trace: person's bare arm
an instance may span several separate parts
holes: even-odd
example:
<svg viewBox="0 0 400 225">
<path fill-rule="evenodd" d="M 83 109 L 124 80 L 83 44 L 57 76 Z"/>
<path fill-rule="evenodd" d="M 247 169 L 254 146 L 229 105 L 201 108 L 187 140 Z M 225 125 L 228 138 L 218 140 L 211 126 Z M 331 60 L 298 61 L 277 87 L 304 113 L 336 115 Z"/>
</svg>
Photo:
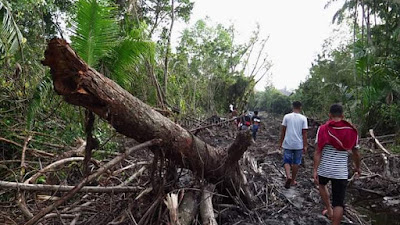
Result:
<svg viewBox="0 0 400 225">
<path fill-rule="evenodd" d="M 302 131 L 303 143 L 303 153 L 306 153 L 307 151 L 308 146 L 308 142 L 307 129 L 303 129 Z"/>
<path fill-rule="evenodd" d="M 355 166 L 355 170 L 359 177 L 360 175 L 361 177 L 360 163 L 361 159 L 360 154 L 358 148 L 353 148 L 352 153 L 353 153 L 352 156 L 353 161 Z"/>
<path fill-rule="evenodd" d="M 286 131 L 286 126 L 282 125 L 281 128 L 282 126 L 281 131 L 281 136 L 280 141 L 279 148 L 282 148 L 282 145 L 285 137 Z"/>
<path fill-rule="evenodd" d="M 320 151 L 318 150 L 318 146 L 316 143 L 314 155 L 314 159 L 313 176 L 315 184 L 317 184 L 318 186 L 319 182 L 318 179 L 318 175 L 317 171 L 320 164 L 321 159 L 322 155 L 322 151 Z"/>
</svg>

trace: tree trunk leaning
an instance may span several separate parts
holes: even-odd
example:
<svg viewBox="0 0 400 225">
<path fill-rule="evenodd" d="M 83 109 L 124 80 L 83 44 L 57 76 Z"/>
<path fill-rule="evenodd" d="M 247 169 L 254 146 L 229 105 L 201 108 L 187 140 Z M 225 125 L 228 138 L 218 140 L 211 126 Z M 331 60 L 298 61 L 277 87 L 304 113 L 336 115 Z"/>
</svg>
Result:
<svg viewBox="0 0 400 225">
<path fill-rule="evenodd" d="M 238 134 L 236 142 L 227 151 L 210 146 L 189 132 L 154 110 L 149 106 L 130 94 L 113 81 L 88 66 L 74 51 L 65 40 L 54 38 L 48 44 L 42 64 L 50 67 L 55 91 L 60 95 L 64 96 L 65 101 L 71 104 L 85 107 L 107 121 L 119 132 L 140 142 L 144 142 L 153 139 L 162 139 L 161 149 L 165 152 L 165 157 L 181 167 L 190 169 L 198 176 L 205 179 L 211 183 L 216 183 L 223 180 L 233 181 L 235 186 L 240 187 L 241 176 L 236 171 L 240 171 L 238 161 L 252 142 L 250 131 Z"/>
</svg>

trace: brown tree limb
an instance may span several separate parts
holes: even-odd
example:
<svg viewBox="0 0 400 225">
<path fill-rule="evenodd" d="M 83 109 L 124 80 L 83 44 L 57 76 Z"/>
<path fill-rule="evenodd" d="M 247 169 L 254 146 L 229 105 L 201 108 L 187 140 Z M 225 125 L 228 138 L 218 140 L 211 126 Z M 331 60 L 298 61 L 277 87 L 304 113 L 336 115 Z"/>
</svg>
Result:
<svg viewBox="0 0 400 225">
<path fill-rule="evenodd" d="M 24 144 L 22 149 L 21 162 L 21 174 L 20 172 L 21 178 L 25 175 L 27 165 L 26 167 L 25 159 L 26 157 L 26 152 L 27 146 L 29 142 L 32 138 L 32 136 L 30 135 L 25 139 Z"/>
<path fill-rule="evenodd" d="M 179 206 L 178 211 L 178 219 L 180 224 L 183 225 L 190 225 L 194 219 L 198 212 L 199 204 L 199 196 L 196 192 L 192 191 L 188 191 L 184 193 L 184 196 Z"/>
<path fill-rule="evenodd" d="M 372 137 L 379 148 L 387 154 L 390 155 L 392 154 L 385 148 L 383 146 L 375 136 L 372 128 L 371 130 L 370 128 L 369 132 L 371 136 Z"/>
<path fill-rule="evenodd" d="M 28 148 L 26 148 L 27 151 L 32 154 L 36 155 L 40 155 L 46 157 L 54 157 L 54 154 L 50 153 L 40 150 Z M 20 144 L 14 141 L 4 138 L 0 137 L 0 141 L 6 142 L 17 146 L 21 148 L 23 148 L 24 147 Z"/>
<path fill-rule="evenodd" d="M 216 220 L 215 217 L 212 201 L 212 197 L 215 187 L 216 186 L 211 184 L 207 186 L 206 186 L 203 192 L 201 197 L 200 208 L 200 214 L 204 225 L 218 225 Z"/>
<path fill-rule="evenodd" d="M 165 157 L 169 159 L 179 166 L 190 169 L 199 176 L 204 176 L 210 183 L 216 183 L 226 178 L 227 169 L 231 170 L 233 166 L 238 168 L 238 164 L 233 165 L 226 163 L 225 158 L 231 159 L 229 163 L 234 159 L 241 158 L 237 153 L 243 152 L 252 143 L 246 140 L 238 141 L 240 149 L 239 151 L 222 151 L 208 145 L 193 135 L 189 132 L 154 110 L 152 108 L 133 96 L 114 82 L 91 68 L 83 61 L 76 54 L 67 43 L 63 40 L 55 38 L 51 40 L 45 53 L 45 60 L 41 63 L 50 67 L 55 91 L 59 94 L 64 96 L 65 101 L 71 104 L 85 107 L 110 123 L 118 132 L 141 142 L 157 138 L 163 139 L 162 146 L 165 153 Z M 252 139 L 250 134 L 245 136 L 238 135 L 238 138 Z M 230 173 L 231 178 L 239 175 L 235 173 Z M 228 155 L 232 153 L 237 154 L 233 157 Z"/>
<path fill-rule="evenodd" d="M 23 183 L 27 183 L 25 184 L 33 183 L 43 174 L 49 171 L 53 170 L 59 166 L 63 165 L 66 163 L 76 161 L 82 161 L 85 159 L 82 157 L 72 157 L 70 158 L 63 159 L 52 163 L 45 167 L 29 178 Z"/>
<path fill-rule="evenodd" d="M 14 189 L 28 191 L 53 191 L 66 192 L 70 191 L 75 188 L 75 186 L 59 185 L 34 184 L 21 183 L 4 181 L 0 181 L 0 187 L 4 189 Z M 86 186 L 81 188 L 78 192 L 96 193 L 115 193 L 128 192 L 132 192 L 140 190 L 138 187 L 134 187 L 114 186 L 110 187 L 90 186 Z"/>
<path fill-rule="evenodd" d="M 91 159 L 92 155 L 92 150 L 96 148 L 98 148 L 99 144 L 97 140 L 93 136 L 92 132 L 93 132 L 95 117 L 93 113 L 89 110 L 85 110 L 85 130 L 87 138 L 86 141 L 85 154 L 83 162 L 83 165 L 84 175 L 87 176 L 90 174 L 89 167 L 89 163 Z"/>
<path fill-rule="evenodd" d="M 36 224 L 39 220 L 59 206 L 63 204 L 63 203 L 71 198 L 88 183 L 92 181 L 105 172 L 127 157 L 127 156 L 140 149 L 160 144 L 162 140 L 158 139 L 154 139 L 149 141 L 148 141 L 128 149 L 121 155 L 116 157 L 101 167 L 94 173 L 84 178 L 80 183 L 67 193 L 60 199 L 51 205 L 45 208 L 38 213 L 31 219 L 24 225 L 29 225 Z"/>
</svg>

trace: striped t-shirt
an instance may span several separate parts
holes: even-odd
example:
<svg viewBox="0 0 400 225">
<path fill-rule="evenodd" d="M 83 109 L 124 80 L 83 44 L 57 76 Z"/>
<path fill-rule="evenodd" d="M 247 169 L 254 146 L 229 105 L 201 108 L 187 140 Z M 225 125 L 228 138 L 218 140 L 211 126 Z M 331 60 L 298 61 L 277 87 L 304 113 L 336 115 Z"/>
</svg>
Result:
<svg viewBox="0 0 400 225">
<path fill-rule="evenodd" d="M 325 145 L 322 151 L 322 156 L 319 167 L 318 168 L 318 175 L 321 176 L 334 179 L 348 179 L 348 152 L 346 151 L 341 151 L 337 150 L 331 145 Z"/>
<path fill-rule="evenodd" d="M 348 152 L 344 150 L 339 151 L 331 145 L 325 145 L 322 151 L 322 155 L 319 167 L 318 168 L 318 175 L 321 176 L 334 179 L 348 179 Z M 317 133 L 316 144 L 318 139 L 319 129 L 318 129 Z"/>
</svg>

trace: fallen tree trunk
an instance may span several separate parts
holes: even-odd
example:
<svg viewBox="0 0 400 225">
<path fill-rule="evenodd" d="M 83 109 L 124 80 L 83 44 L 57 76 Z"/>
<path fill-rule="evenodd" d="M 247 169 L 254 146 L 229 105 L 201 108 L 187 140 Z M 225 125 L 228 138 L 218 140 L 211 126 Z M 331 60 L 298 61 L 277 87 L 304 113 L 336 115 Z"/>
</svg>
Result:
<svg viewBox="0 0 400 225">
<path fill-rule="evenodd" d="M 129 93 L 114 82 L 88 66 L 73 50 L 65 40 L 54 38 L 48 44 L 43 65 L 50 66 L 55 91 L 64 97 L 65 101 L 71 104 L 85 107 L 107 121 L 119 132 L 140 142 L 144 142 L 153 139 L 162 139 L 161 149 L 165 152 L 165 157 L 181 167 L 190 169 L 198 176 L 205 179 L 211 183 L 216 183 L 222 180 L 233 182 L 236 187 L 240 187 L 241 176 L 238 161 L 252 141 L 250 132 L 239 133 L 235 142 L 226 152 L 206 144 L 195 136 L 159 113 Z"/>
<path fill-rule="evenodd" d="M 4 181 L 0 181 L 0 187 L 3 189 L 13 189 L 31 191 L 51 191 L 66 192 L 70 191 L 75 188 L 75 186 L 59 185 L 36 184 L 19 183 L 13 182 Z M 114 193 L 135 192 L 141 189 L 137 187 L 112 186 L 112 187 L 86 186 L 83 187 L 83 188 L 78 191 L 79 192 L 96 193 Z"/>
</svg>

